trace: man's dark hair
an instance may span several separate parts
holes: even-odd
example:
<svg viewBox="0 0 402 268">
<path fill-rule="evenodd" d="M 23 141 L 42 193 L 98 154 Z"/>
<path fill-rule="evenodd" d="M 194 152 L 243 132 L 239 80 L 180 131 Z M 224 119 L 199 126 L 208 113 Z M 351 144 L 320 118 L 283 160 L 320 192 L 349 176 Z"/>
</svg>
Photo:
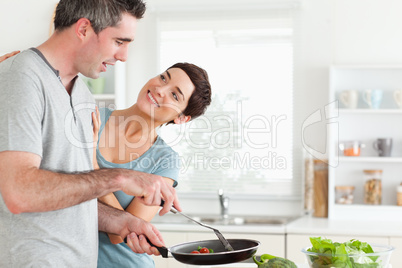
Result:
<svg viewBox="0 0 402 268">
<path fill-rule="evenodd" d="M 108 27 L 114 27 L 120 22 L 124 13 L 127 13 L 138 19 L 142 18 L 146 9 L 145 3 L 141 0 L 61 0 L 58 4 L 56 10 L 54 22 L 55 30 L 63 30 L 69 27 L 75 23 L 81 18 L 87 18 L 91 23 L 91 25 L 96 34 Z"/>
</svg>

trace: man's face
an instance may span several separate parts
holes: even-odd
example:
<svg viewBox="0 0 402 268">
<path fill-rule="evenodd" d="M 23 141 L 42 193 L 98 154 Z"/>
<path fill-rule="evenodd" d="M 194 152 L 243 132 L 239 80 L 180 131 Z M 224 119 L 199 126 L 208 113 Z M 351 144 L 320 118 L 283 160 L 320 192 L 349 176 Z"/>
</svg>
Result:
<svg viewBox="0 0 402 268">
<path fill-rule="evenodd" d="M 86 76 L 94 79 L 98 78 L 100 73 L 106 71 L 108 65 L 114 65 L 118 60 L 123 62 L 127 60 L 128 50 L 128 45 L 134 40 L 137 23 L 137 19 L 129 14 L 123 14 L 121 22 L 116 27 L 109 27 L 103 30 L 97 35 L 92 31 L 78 59 L 79 62 L 77 68 L 79 72 Z"/>
</svg>

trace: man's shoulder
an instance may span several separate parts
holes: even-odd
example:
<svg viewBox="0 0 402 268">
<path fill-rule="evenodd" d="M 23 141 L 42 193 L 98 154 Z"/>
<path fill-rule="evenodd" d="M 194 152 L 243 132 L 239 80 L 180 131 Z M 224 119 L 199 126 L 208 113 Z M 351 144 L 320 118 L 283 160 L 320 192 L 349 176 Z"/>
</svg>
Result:
<svg viewBox="0 0 402 268">
<path fill-rule="evenodd" d="M 34 51 L 30 50 L 24 50 L 18 54 L 0 63 L 0 72 L 3 73 L 11 72 L 15 74 L 21 73 L 25 73 L 36 72 L 40 71 L 41 67 L 44 66 L 41 62 L 39 57 Z"/>
</svg>

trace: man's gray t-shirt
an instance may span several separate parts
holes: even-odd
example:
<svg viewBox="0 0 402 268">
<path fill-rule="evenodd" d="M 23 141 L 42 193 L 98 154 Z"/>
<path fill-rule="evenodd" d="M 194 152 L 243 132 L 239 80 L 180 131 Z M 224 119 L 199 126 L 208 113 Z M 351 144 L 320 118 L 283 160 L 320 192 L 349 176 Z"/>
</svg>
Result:
<svg viewBox="0 0 402 268">
<path fill-rule="evenodd" d="M 0 151 L 23 151 L 39 155 L 41 159 L 40 169 L 68 173 L 73 172 L 88 171 L 92 169 L 92 120 L 91 115 L 95 107 L 94 99 L 81 79 L 77 77 L 70 97 L 58 77 L 58 73 L 48 64 L 39 51 L 31 49 L 22 52 L 0 64 Z M 2 198 L 0 198 L 0 267 L 97 267 L 98 237 L 97 204 L 96 199 L 71 207 L 50 212 L 11 214 Z"/>
</svg>

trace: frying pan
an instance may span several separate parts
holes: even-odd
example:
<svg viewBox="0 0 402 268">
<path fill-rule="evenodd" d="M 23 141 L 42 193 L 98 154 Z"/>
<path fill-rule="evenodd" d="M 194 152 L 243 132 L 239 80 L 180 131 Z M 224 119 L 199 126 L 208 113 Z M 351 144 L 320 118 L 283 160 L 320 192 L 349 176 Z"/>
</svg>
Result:
<svg viewBox="0 0 402 268">
<path fill-rule="evenodd" d="M 225 239 L 221 233 L 216 229 L 197 221 L 183 213 L 178 211 L 173 206 L 170 211 L 175 214 L 178 213 L 187 218 L 207 228 L 214 230 L 215 234 L 218 236 L 219 240 L 207 240 L 185 243 L 176 245 L 169 248 L 156 246 L 151 243 L 147 237 L 147 240 L 150 245 L 157 248 L 163 258 L 168 258 L 168 252 L 170 252 L 177 261 L 187 264 L 202 265 L 213 265 L 233 263 L 245 260 L 253 256 L 256 252 L 261 242 L 255 240 L 241 239 Z M 213 249 L 214 253 L 205 253 L 195 254 L 190 252 L 197 250 L 199 246 L 208 248 L 209 249 Z M 161 206 L 165 205 L 163 199 L 161 205 Z"/>
<path fill-rule="evenodd" d="M 261 242 L 255 240 L 241 239 L 228 239 L 234 250 L 228 252 L 219 240 L 206 240 L 184 243 L 173 246 L 169 248 L 163 247 L 157 247 L 151 244 L 153 246 L 157 248 L 163 258 L 168 258 L 168 251 L 178 261 L 186 264 L 201 265 L 213 265 L 233 263 L 245 260 L 253 256 L 256 252 Z M 197 250 L 199 246 L 215 250 L 214 253 L 205 253 L 195 254 L 190 252 Z"/>
</svg>

